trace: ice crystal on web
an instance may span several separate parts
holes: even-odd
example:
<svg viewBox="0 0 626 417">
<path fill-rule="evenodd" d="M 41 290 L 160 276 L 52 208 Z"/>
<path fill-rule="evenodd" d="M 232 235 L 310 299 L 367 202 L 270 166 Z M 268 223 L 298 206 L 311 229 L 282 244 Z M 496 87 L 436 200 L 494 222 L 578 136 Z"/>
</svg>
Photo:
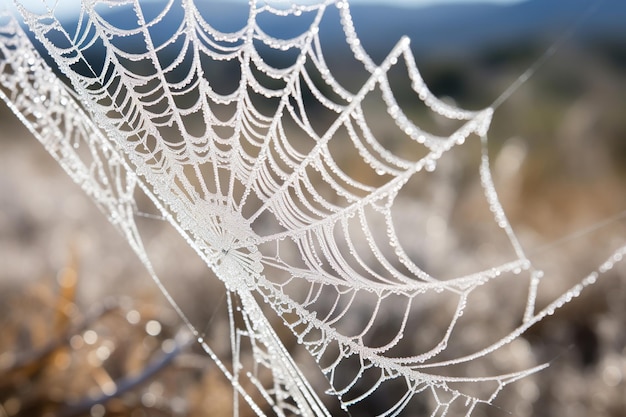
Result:
<svg viewBox="0 0 626 417">
<path fill-rule="evenodd" d="M 136 224 L 138 195 L 147 196 L 155 211 L 182 235 L 226 287 L 230 325 L 230 365 L 202 338 L 200 343 L 233 385 L 235 408 L 241 398 L 257 414 L 325 415 L 329 414 L 270 324 L 265 308 L 269 306 L 317 361 L 336 395 L 346 409 L 381 391 L 388 396 L 372 414 L 395 415 L 426 408 L 435 416 L 454 410 L 469 414 L 479 402 L 490 402 L 504 386 L 538 370 L 541 366 L 499 374 L 465 375 L 466 364 L 485 358 L 509 344 L 532 325 L 576 295 L 599 276 L 596 271 L 544 309 L 535 311 L 536 288 L 541 274 L 527 258 L 501 206 L 491 176 L 486 142 L 493 110 L 465 111 L 436 98 L 428 89 L 419 72 L 407 38 L 402 38 L 380 63 L 374 62 L 359 42 L 346 0 L 301 4 L 252 2 L 239 28 L 221 29 L 209 6 L 186 2 L 92 1 L 80 3 L 78 19 L 69 24 L 58 16 L 55 2 L 43 2 L 41 7 L 17 5 L 22 17 L 72 86 L 70 90 L 48 66 L 11 15 L 4 12 L 0 22 L 0 78 L 2 96 L 74 179 L 117 226 L 159 283 Z M 482 148 L 478 170 L 486 202 L 514 254 L 512 260 L 445 280 L 426 271 L 407 242 L 406 224 L 397 213 L 414 180 L 437 170 L 441 159 L 471 140 Z M 528 276 L 525 310 L 512 332 L 455 357 L 449 347 L 475 292 L 494 281 L 513 276 Z M 324 54 L 319 28 L 323 19 L 336 19 L 345 33 L 345 43 L 363 73 L 350 82 L 338 78 Z M 406 79 L 414 100 L 450 129 L 438 136 L 421 127 L 397 97 L 393 78 L 399 73 Z M 413 334 L 424 326 L 425 307 L 441 302 L 439 321 L 446 323 L 428 344 L 415 348 Z M 272 35 L 273 21 L 297 21 L 297 29 L 284 38 Z M 256 362 L 247 368 L 240 359 L 243 340 L 249 345 Z M 598 272 L 607 272 L 626 249 L 621 247 Z M 261 367 L 272 374 L 271 382 L 259 376 Z"/>
</svg>

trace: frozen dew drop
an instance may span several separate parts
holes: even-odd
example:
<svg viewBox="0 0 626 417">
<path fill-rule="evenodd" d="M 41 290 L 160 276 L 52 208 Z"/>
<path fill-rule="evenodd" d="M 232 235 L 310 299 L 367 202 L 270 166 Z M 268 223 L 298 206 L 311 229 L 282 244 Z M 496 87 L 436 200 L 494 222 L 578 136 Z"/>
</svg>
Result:
<svg viewBox="0 0 626 417">
<path fill-rule="evenodd" d="M 151 336 L 157 336 L 161 333 L 162 327 L 160 323 L 158 321 L 154 320 L 149 320 L 145 326 L 145 332 Z"/>
<path fill-rule="evenodd" d="M 83 337 L 82 337 L 85 343 L 89 345 L 93 345 L 98 341 L 98 337 L 97 333 L 93 330 L 88 330 L 83 333 Z"/>
<path fill-rule="evenodd" d="M 137 324 L 139 323 L 141 319 L 141 315 L 138 311 L 133 309 L 133 310 L 128 311 L 125 317 L 129 324 Z"/>
<path fill-rule="evenodd" d="M 89 413 L 91 417 L 104 417 L 106 413 L 106 409 L 104 405 L 102 404 L 95 404 L 90 408 Z"/>
</svg>

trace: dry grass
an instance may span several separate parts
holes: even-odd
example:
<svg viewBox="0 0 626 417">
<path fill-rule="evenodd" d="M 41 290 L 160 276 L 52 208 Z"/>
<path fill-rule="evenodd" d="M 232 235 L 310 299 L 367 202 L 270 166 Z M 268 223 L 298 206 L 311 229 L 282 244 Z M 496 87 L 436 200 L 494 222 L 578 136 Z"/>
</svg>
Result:
<svg viewBox="0 0 626 417">
<path fill-rule="evenodd" d="M 42 279 L 22 288 L 3 291 L 0 348 L 0 416 L 117 416 L 227 415 L 232 411 L 230 400 L 231 388 L 218 378 L 208 362 L 190 343 L 190 339 L 176 322 L 172 323 L 170 311 L 162 306 L 137 298 L 119 297 L 106 299 L 87 308 L 76 298 L 77 286 L 82 278 L 78 276 L 76 263 L 73 259 L 60 272 L 57 280 Z"/>
</svg>

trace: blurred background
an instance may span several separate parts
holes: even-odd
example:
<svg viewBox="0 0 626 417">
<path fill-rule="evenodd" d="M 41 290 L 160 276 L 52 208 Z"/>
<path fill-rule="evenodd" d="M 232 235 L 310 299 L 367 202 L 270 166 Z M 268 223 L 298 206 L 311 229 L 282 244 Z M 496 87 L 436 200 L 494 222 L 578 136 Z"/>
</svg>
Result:
<svg viewBox="0 0 626 417">
<path fill-rule="evenodd" d="M 354 24 L 366 50 L 379 62 L 403 35 L 409 35 L 418 67 L 433 93 L 466 109 L 487 108 L 556 42 L 558 49 L 496 110 L 489 136 L 494 180 L 507 214 L 531 260 L 547 273 L 538 304 L 545 305 L 600 265 L 613 250 L 626 243 L 626 22 L 626 2 L 577 0 L 532 0 L 515 2 L 352 2 Z M 181 336 L 182 324 L 122 238 L 2 102 L 0 105 L 0 375 L 0 416 L 29 415 L 150 415 L 231 415 L 231 389 L 199 349 Z M 523 367 L 549 362 L 550 368 L 505 389 L 492 406 L 478 407 L 475 416 L 626 416 L 626 269 L 619 265 L 573 302 L 529 331 L 511 354 Z M 455 165 L 439 167 L 450 174 L 436 184 L 454 205 L 450 217 L 456 244 L 440 255 L 429 247 L 423 255 L 433 272 L 455 275 L 447 261 L 451 255 L 489 264 L 498 249 L 477 211 L 484 199 L 477 177 L 475 148 L 466 154 L 456 155 Z M 207 270 L 191 251 L 169 239 L 165 226 L 156 225 L 148 243 L 164 262 L 160 269 L 173 279 L 172 293 L 201 330 L 217 327 L 209 301 L 220 284 L 207 284 Z M 321 27 L 325 55 L 339 79 L 349 84 L 354 68 L 346 57 L 343 31 L 331 17 Z M 236 27 L 247 6 L 239 3 L 216 3 L 223 28 Z M 494 316 L 516 314 L 497 295 L 510 290 L 504 285 L 486 303 Z M 472 329 L 488 338 L 494 323 L 483 317 Z M 395 90 L 402 105 L 414 99 L 403 93 L 401 76 Z M 353 416 L 367 415 L 368 404 L 354 406 Z M 433 212 L 442 211 L 441 199 L 429 203 Z M 275 28 L 278 35 L 291 33 L 288 26 Z"/>
</svg>

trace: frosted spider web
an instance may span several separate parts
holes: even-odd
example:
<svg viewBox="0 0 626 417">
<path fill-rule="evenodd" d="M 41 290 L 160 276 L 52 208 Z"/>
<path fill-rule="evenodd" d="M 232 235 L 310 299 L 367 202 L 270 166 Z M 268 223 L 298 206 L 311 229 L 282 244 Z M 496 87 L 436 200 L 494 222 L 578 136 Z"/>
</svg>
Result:
<svg viewBox="0 0 626 417">
<path fill-rule="evenodd" d="M 236 31 L 219 31 L 208 19 L 210 12 L 192 2 L 89 1 L 81 3 L 78 22 L 68 25 L 58 15 L 55 2 L 45 2 L 39 7 L 17 5 L 23 19 L 70 83 L 70 89 L 41 57 L 12 14 L 5 10 L 0 17 L 0 95 L 74 180 L 91 197 L 125 237 L 166 295 L 148 256 L 137 222 L 139 199 L 147 197 L 158 216 L 170 222 L 227 288 L 230 346 L 227 360 L 188 322 L 204 348 L 233 386 L 235 415 L 245 402 L 257 415 L 331 415 L 281 341 L 264 308 L 269 305 L 317 362 L 346 410 L 390 386 L 396 396 L 384 409 L 370 411 L 384 416 L 415 412 L 417 404 L 426 404 L 433 415 L 447 415 L 460 410 L 469 415 L 478 403 L 490 403 L 503 387 L 544 367 L 540 366 L 499 374 L 468 376 L 454 372 L 507 346 L 534 324 L 567 303 L 623 257 L 626 247 L 619 248 L 594 272 L 541 310 L 535 307 L 537 289 L 542 273 L 530 263 L 503 211 L 492 180 L 486 145 L 493 110 L 467 111 L 447 104 L 431 94 L 420 75 L 407 38 L 402 38 L 379 64 L 360 45 L 346 1 L 326 1 L 307 5 L 251 3 L 246 22 Z M 514 254 L 513 260 L 449 279 L 437 278 L 419 265 L 394 214 L 399 200 L 414 178 L 436 170 L 443 157 L 468 141 L 480 141 L 482 152 L 478 168 L 485 199 Z M 509 275 L 528 276 L 526 301 L 519 327 L 471 352 L 450 357 L 448 346 L 475 290 Z M 331 9 L 338 14 L 348 48 L 366 75 L 356 86 L 339 81 L 325 60 L 319 33 L 320 22 Z M 418 102 L 440 119 L 455 122 L 452 132 L 438 137 L 419 127 L 395 97 L 390 73 L 402 67 Z M 443 294 L 453 300 L 444 331 L 426 348 L 410 352 L 413 329 L 421 324 L 422 307 Z M 267 18 L 300 19 L 297 33 L 287 38 L 274 38 L 261 21 Z M 380 119 L 367 116 L 370 98 L 379 98 L 384 116 L 395 129 L 394 146 L 376 129 Z M 239 81 L 231 88 L 213 80 L 215 68 L 232 73 Z M 249 345 L 255 361 L 248 367 L 240 357 L 244 343 Z M 111 18 L 113 12 L 133 17 L 122 21 Z M 392 336 L 378 336 L 382 325 Z M 170 299 L 182 318 L 185 313 Z"/>
</svg>

